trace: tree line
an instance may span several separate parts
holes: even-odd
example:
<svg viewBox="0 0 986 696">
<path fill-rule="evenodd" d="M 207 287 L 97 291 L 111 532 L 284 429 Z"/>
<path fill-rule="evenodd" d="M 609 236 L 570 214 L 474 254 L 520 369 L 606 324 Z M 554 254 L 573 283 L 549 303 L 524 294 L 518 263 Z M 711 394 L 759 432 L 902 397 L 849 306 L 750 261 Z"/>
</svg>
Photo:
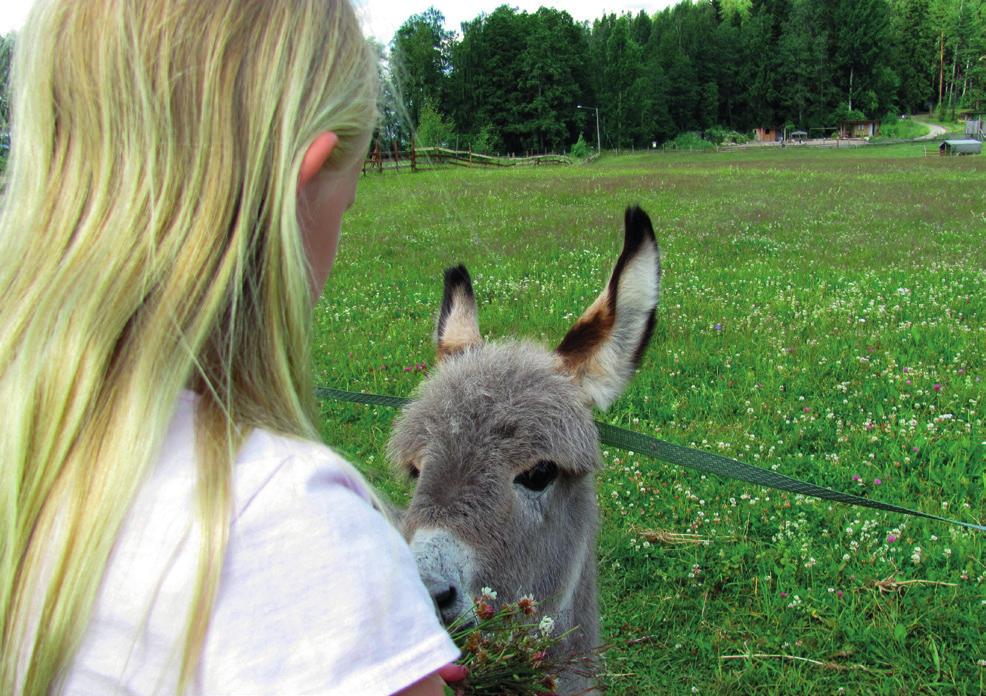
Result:
<svg viewBox="0 0 986 696">
<path fill-rule="evenodd" d="M 936 109 L 949 118 L 964 109 L 978 113 L 986 107 L 986 1 L 977 0 L 686 0 L 655 14 L 608 14 L 591 22 L 577 22 L 566 12 L 544 7 L 531 14 L 505 5 L 462 24 L 460 34 L 446 30 L 443 15 L 433 8 L 407 18 L 390 43 L 386 77 L 389 91 L 382 129 L 386 138 L 408 141 L 412 123 L 428 144 L 468 145 L 481 152 L 566 151 L 579 136 L 596 143 L 595 111 L 598 106 L 604 148 L 648 147 L 687 132 L 748 131 L 758 127 L 828 129 L 847 119 L 878 118 Z"/>
<path fill-rule="evenodd" d="M 15 38 L 15 33 L 0 35 L 0 131 L 6 131 L 9 126 L 10 110 L 9 94 L 10 94 L 9 78 Z"/>
</svg>

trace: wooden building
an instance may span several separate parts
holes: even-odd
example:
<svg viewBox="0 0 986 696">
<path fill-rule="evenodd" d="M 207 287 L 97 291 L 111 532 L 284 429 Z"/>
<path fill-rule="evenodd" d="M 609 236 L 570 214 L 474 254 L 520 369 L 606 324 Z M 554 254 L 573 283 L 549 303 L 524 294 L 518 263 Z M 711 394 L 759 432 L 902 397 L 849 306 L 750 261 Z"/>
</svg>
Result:
<svg viewBox="0 0 986 696">
<path fill-rule="evenodd" d="M 780 142 L 783 138 L 783 132 L 781 129 L 772 127 L 755 128 L 755 140 L 758 142 Z"/>
<path fill-rule="evenodd" d="M 861 138 L 874 137 L 879 134 L 880 120 L 850 120 L 840 123 L 840 137 L 845 138 Z"/>
</svg>

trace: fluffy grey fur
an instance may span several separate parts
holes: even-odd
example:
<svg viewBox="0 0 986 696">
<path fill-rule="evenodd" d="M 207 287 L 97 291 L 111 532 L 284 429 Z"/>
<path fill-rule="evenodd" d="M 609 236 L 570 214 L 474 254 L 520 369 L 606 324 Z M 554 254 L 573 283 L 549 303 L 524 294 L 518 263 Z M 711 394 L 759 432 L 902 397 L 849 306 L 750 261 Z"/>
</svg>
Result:
<svg viewBox="0 0 986 696">
<path fill-rule="evenodd" d="M 531 592 L 541 603 L 545 613 L 555 618 L 558 633 L 579 626 L 561 648 L 565 653 L 588 654 L 598 645 L 595 552 L 597 514 L 593 473 L 602 465 L 592 413 L 577 385 L 558 370 L 556 359 L 546 349 L 527 342 L 503 342 L 471 349 L 443 363 L 398 419 L 389 446 L 392 459 L 404 467 L 420 467 L 420 476 L 411 504 L 404 517 L 404 532 L 409 541 L 422 529 L 446 529 L 474 550 L 476 565 L 468 587 L 457 588 L 466 602 L 485 586 L 495 589 L 501 599 L 513 600 Z M 540 493 L 528 490 L 513 479 L 540 461 L 554 461 L 561 470 L 556 480 Z M 562 692 L 577 691 L 579 686 L 570 674 Z"/>
<path fill-rule="evenodd" d="M 598 646 L 596 579 L 597 513 L 594 474 L 602 464 L 591 405 L 606 406 L 623 391 L 651 335 L 660 277 L 659 253 L 650 220 L 638 207 L 626 212 L 624 248 L 607 286 L 554 352 L 529 342 L 512 341 L 484 344 L 479 330 L 475 300 L 467 270 L 461 266 L 446 272 L 444 297 L 436 337 L 441 362 L 397 420 L 389 444 L 390 458 L 406 472 L 419 477 L 410 507 L 403 516 L 403 530 L 413 550 L 421 576 L 446 623 L 467 611 L 483 586 L 495 589 L 502 600 L 513 601 L 530 592 L 554 620 L 559 633 L 575 628 L 555 650 L 561 654 L 590 655 Z M 524 485 L 532 471 L 542 470 L 549 461 L 559 474 L 540 491 Z M 592 685 L 577 673 L 560 674 L 560 693 L 581 693 Z"/>
</svg>

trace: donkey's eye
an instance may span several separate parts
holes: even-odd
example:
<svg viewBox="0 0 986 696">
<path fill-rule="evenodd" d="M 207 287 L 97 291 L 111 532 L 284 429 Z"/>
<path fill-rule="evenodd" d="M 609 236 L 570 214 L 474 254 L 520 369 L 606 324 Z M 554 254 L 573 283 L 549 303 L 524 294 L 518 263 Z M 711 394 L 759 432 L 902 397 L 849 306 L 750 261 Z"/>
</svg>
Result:
<svg viewBox="0 0 986 696">
<path fill-rule="evenodd" d="M 536 465 L 519 475 L 514 479 L 514 483 L 519 484 L 532 491 L 542 491 L 555 480 L 558 474 L 558 466 L 553 462 L 545 460 L 540 460 Z"/>
<path fill-rule="evenodd" d="M 408 474 L 411 479 L 416 480 L 420 477 L 420 471 L 417 467 L 413 465 L 408 465 Z"/>
</svg>

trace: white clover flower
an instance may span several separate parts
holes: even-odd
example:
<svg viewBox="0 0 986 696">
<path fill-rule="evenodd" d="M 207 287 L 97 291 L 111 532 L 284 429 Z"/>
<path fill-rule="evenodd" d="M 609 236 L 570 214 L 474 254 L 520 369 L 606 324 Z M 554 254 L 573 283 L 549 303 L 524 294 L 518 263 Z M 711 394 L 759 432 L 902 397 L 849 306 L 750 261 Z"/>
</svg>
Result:
<svg viewBox="0 0 986 696">
<path fill-rule="evenodd" d="M 484 599 L 492 601 L 497 599 L 497 593 L 489 587 L 483 587 L 481 590 L 481 595 Z"/>
<path fill-rule="evenodd" d="M 544 616 L 541 620 L 539 624 L 539 629 L 542 635 L 546 637 L 552 633 L 554 629 L 554 620 L 549 616 Z"/>
</svg>

